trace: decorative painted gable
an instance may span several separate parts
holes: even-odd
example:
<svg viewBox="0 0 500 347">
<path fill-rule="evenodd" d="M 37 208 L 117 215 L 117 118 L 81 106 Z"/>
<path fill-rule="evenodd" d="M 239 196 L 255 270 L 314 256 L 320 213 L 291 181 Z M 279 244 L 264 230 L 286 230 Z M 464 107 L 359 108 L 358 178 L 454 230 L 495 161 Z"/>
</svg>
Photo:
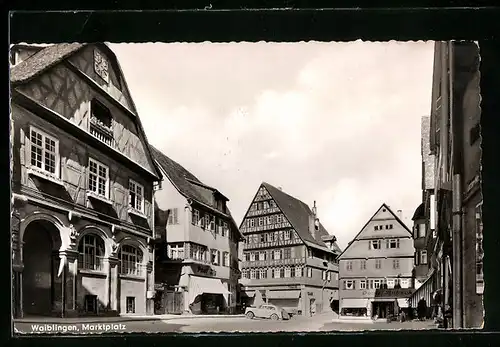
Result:
<svg viewBox="0 0 500 347">
<path fill-rule="evenodd" d="M 69 58 L 70 62 L 89 77 L 115 99 L 132 112 L 137 114 L 135 107 L 118 62 L 109 48 L 102 44 L 97 44 L 93 45 L 88 45 Z"/>
</svg>

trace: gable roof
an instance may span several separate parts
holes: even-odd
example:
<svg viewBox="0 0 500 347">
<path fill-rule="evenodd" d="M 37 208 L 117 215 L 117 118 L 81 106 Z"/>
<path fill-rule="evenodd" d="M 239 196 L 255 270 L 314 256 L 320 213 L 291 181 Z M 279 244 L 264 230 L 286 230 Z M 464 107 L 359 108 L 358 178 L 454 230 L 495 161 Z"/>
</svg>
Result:
<svg viewBox="0 0 500 347">
<path fill-rule="evenodd" d="M 154 158 L 158 163 L 165 173 L 168 179 L 181 195 L 198 203 L 209 209 L 230 219 L 233 224 L 238 231 L 240 238 L 243 238 L 236 223 L 233 218 L 230 211 L 226 206 L 226 214 L 214 208 L 206 193 L 207 190 L 214 194 L 218 194 L 227 201 L 230 200 L 216 189 L 209 186 L 203 183 L 195 176 L 181 165 L 164 154 L 154 146 L 150 145 Z"/>
<path fill-rule="evenodd" d="M 309 206 L 300 200 L 288 194 L 268 183 L 263 182 L 261 186 L 265 187 L 280 209 L 284 214 L 292 226 L 297 232 L 301 238 L 307 245 L 326 251 L 333 252 L 326 245 L 321 238 L 323 236 L 329 236 L 329 234 L 321 223 L 319 223 L 319 232 L 315 239 L 309 230 L 309 219 L 313 214 Z M 338 245 L 334 242 L 334 247 L 339 249 Z"/>
<path fill-rule="evenodd" d="M 354 240 L 356 240 L 370 222 L 371 221 L 372 221 L 375 216 L 382 208 L 386 208 L 392 215 L 401 226 L 412 236 L 412 232 L 410 230 L 406 225 L 392 210 L 386 203 L 383 203 L 376 211 L 367 221 L 356 235 L 348 244 L 346 247 L 338 257 L 339 258 L 349 249 L 352 244 Z"/>
<path fill-rule="evenodd" d="M 40 75 L 52 67 L 60 63 L 85 47 L 92 44 L 70 43 L 61 43 L 43 47 L 38 51 L 10 69 L 10 81 L 13 86 L 28 82 L 35 77 Z M 125 78 L 117 57 L 108 45 L 104 43 L 97 43 L 93 45 L 98 45 L 104 47 L 113 58 L 115 66 L 117 67 L 122 78 L 124 88 L 130 97 L 132 109 L 124 108 L 129 111 L 129 115 L 132 115 L 135 123 L 138 127 L 144 141 L 146 149 L 151 160 L 157 176 L 160 176 L 159 168 L 156 165 L 152 155 L 147 137 L 137 112 L 135 104 L 130 92 Z"/>
</svg>

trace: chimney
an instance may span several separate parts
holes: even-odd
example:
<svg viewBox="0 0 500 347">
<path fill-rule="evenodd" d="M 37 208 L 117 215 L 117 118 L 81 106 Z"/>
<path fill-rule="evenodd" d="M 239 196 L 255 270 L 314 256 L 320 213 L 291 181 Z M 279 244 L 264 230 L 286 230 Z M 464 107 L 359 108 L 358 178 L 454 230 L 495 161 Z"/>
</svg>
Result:
<svg viewBox="0 0 500 347">
<path fill-rule="evenodd" d="M 276 187 L 281 191 L 284 189 L 280 186 Z"/>
<path fill-rule="evenodd" d="M 399 219 L 403 220 L 403 211 L 399 209 L 398 211 L 397 209 L 397 216 Z"/>
<path fill-rule="evenodd" d="M 309 216 L 309 226 L 310 232 L 314 239 L 318 239 L 319 229 L 319 219 L 317 216 L 317 211 L 316 202 L 315 200 L 313 206 L 312 211 L 312 215 Z"/>
</svg>

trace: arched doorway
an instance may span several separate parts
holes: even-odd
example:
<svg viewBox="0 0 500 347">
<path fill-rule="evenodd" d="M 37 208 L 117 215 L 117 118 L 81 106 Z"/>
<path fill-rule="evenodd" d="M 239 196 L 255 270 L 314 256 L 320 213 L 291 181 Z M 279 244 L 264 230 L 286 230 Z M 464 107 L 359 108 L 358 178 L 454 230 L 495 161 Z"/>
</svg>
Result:
<svg viewBox="0 0 500 347">
<path fill-rule="evenodd" d="M 23 307 L 24 315 L 51 315 L 54 309 L 57 308 L 54 304 L 60 297 L 62 286 L 61 279 L 57 279 L 57 269 L 59 265 L 59 257 L 57 252 L 61 245 L 59 232 L 55 225 L 47 221 L 41 220 L 37 220 L 30 223 L 25 229 L 23 239 L 23 262 L 24 266 L 23 273 L 22 285 Z"/>
</svg>

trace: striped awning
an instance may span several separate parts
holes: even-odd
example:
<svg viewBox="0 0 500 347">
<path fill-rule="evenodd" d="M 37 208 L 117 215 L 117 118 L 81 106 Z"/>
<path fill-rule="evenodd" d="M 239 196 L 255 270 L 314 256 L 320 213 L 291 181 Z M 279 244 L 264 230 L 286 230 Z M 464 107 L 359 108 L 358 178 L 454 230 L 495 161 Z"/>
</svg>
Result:
<svg viewBox="0 0 500 347">
<path fill-rule="evenodd" d="M 401 308 L 408 308 L 409 306 L 408 299 L 400 298 L 397 299 L 398 305 Z"/>
</svg>

